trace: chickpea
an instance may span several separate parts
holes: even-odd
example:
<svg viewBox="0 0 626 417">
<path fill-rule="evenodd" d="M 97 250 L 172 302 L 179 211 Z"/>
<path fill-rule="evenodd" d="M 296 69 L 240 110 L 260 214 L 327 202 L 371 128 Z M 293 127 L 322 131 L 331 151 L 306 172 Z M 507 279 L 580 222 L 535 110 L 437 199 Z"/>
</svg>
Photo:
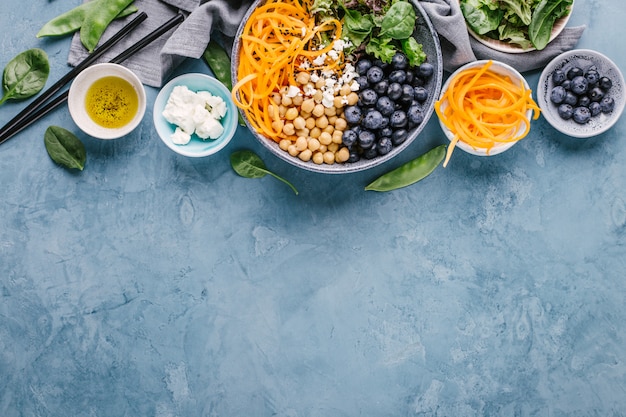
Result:
<svg viewBox="0 0 626 417">
<path fill-rule="evenodd" d="M 292 107 L 288 108 L 285 114 L 285 119 L 292 121 L 293 121 L 298 117 L 299 113 L 298 109 L 295 107 Z"/>
<path fill-rule="evenodd" d="M 334 125 L 334 126 L 336 130 L 345 131 L 347 128 L 347 124 L 346 120 L 342 117 L 339 117 L 335 120 Z"/>
<path fill-rule="evenodd" d="M 309 149 L 313 152 L 318 151 L 321 145 L 319 140 L 315 138 L 309 138 L 308 141 L 308 149 Z"/>
<path fill-rule="evenodd" d="M 349 157 L 350 157 L 350 153 L 347 147 L 342 147 L 342 148 L 338 150 L 335 154 L 335 158 L 336 162 L 341 163 L 348 161 Z"/>
<path fill-rule="evenodd" d="M 343 96 L 335 96 L 333 100 L 333 105 L 336 109 L 340 109 L 343 108 L 344 104 L 344 101 Z"/>
<path fill-rule="evenodd" d="M 342 143 L 343 135 L 343 131 L 337 130 L 335 130 L 332 134 L 332 142 L 335 143 L 340 144 Z"/>
<path fill-rule="evenodd" d="M 281 104 L 280 104 L 278 108 L 279 112 L 279 116 L 282 118 L 284 118 L 285 115 L 287 110 L 287 107 Z"/>
<path fill-rule="evenodd" d="M 335 155 L 333 152 L 329 151 L 328 151 L 323 154 L 324 163 L 331 165 L 334 164 L 335 160 Z"/>
<path fill-rule="evenodd" d="M 312 159 L 314 163 L 320 165 L 324 163 L 324 159 L 323 154 L 322 152 L 315 152 L 313 155 Z"/>
<path fill-rule="evenodd" d="M 321 103 L 323 99 L 323 95 L 322 91 L 318 90 L 313 94 L 313 98 L 316 103 Z"/>
<path fill-rule="evenodd" d="M 337 113 L 337 108 L 333 107 L 329 107 L 324 109 L 324 114 L 329 117 L 331 116 L 335 116 Z"/>
<path fill-rule="evenodd" d="M 310 130 L 305 127 L 306 128 L 300 129 L 296 129 L 295 134 L 296 136 L 300 136 L 309 137 Z"/>
<path fill-rule="evenodd" d="M 306 85 L 310 80 L 310 75 L 309 73 L 305 71 L 300 71 L 296 76 L 296 82 L 297 82 L 302 85 Z"/>
<path fill-rule="evenodd" d="M 358 94 L 355 92 L 351 92 L 346 98 L 348 106 L 349 105 L 353 105 L 357 104 L 359 97 L 358 99 Z"/>
<path fill-rule="evenodd" d="M 315 117 L 320 117 L 325 114 L 324 113 L 325 109 L 323 105 L 319 103 L 317 104 L 316 104 L 312 111 L 312 115 Z"/>
<path fill-rule="evenodd" d="M 306 117 L 305 124 L 306 122 L 305 127 L 309 129 L 313 129 L 315 126 L 315 118 L 311 117 L 307 118 Z"/>
<path fill-rule="evenodd" d="M 325 115 L 316 119 L 316 126 L 321 129 L 323 130 L 325 128 L 329 125 L 328 119 Z"/>
<path fill-rule="evenodd" d="M 299 152 L 296 148 L 295 144 L 290 144 L 287 150 L 287 151 L 290 155 L 294 157 L 298 155 L 299 153 Z"/>
<path fill-rule="evenodd" d="M 278 93 L 274 92 L 273 94 L 272 92 L 272 101 L 277 105 L 281 103 L 281 95 Z"/>
<path fill-rule="evenodd" d="M 298 156 L 302 161 L 307 162 L 310 160 L 311 160 L 312 155 L 312 151 L 308 149 L 306 149 L 301 152 L 300 152 Z"/>
<path fill-rule="evenodd" d="M 287 107 L 289 107 L 293 105 L 293 101 L 292 98 L 286 95 L 282 95 L 281 102 L 281 104 Z"/>
<path fill-rule="evenodd" d="M 314 127 L 314 128 L 310 130 L 309 136 L 313 138 L 319 138 L 322 132 L 320 128 L 316 127 Z"/>
<path fill-rule="evenodd" d="M 319 136 L 319 142 L 323 145 L 329 146 L 332 142 L 332 135 L 327 132 L 321 132 L 321 134 Z"/>
<path fill-rule="evenodd" d="M 284 121 L 280 120 L 277 120 L 273 121 L 271 125 L 273 130 L 278 131 L 283 131 L 284 125 Z"/>
<path fill-rule="evenodd" d="M 334 153 L 336 153 L 337 152 L 339 148 L 339 144 L 335 143 L 332 143 L 328 145 L 328 151 Z"/>
<path fill-rule="evenodd" d="M 284 151 L 287 151 L 289 147 L 292 143 L 290 140 L 286 139 L 282 139 L 279 143 L 279 148 Z"/>
<path fill-rule="evenodd" d="M 327 150 L 327 145 L 321 144 L 319 150 L 322 154 L 326 152 Z"/>
<path fill-rule="evenodd" d="M 293 119 L 293 122 L 295 129 L 299 129 L 297 130 L 303 129 L 306 127 L 306 123 L 305 119 L 301 116 L 299 115 Z M 295 110 L 297 111 L 298 110 L 294 108 L 294 110 Z"/>
<path fill-rule="evenodd" d="M 315 83 L 315 88 L 320 89 L 322 89 L 325 85 L 325 79 L 320 77 Z"/>
<path fill-rule="evenodd" d="M 290 123 L 285 123 L 285 125 L 283 127 L 282 132 L 286 135 L 290 136 L 295 134 L 295 129 L 293 123 L 288 122 Z"/>
<path fill-rule="evenodd" d="M 332 116 L 329 116 L 328 119 L 330 125 L 335 126 L 336 121 L 338 118 L 337 114 Z"/>
<path fill-rule="evenodd" d="M 300 109 L 300 116 L 304 118 L 305 120 L 309 118 L 310 116 L 311 118 L 311 113 L 309 112 L 302 111 L 302 109 Z"/>
<path fill-rule="evenodd" d="M 295 106 L 301 106 L 304 100 L 304 98 L 302 95 L 298 95 L 292 98 L 292 104 Z"/>
<path fill-rule="evenodd" d="M 300 152 L 307 148 L 308 147 L 307 138 L 303 136 L 299 136 L 296 140 L 295 145 L 297 150 Z"/>
<path fill-rule="evenodd" d="M 344 83 L 340 89 L 339 94 L 341 96 L 345 96 L 349 95 L 352 91 L 350 85 L 350 84 L 345 84 Z"/>
</svg>

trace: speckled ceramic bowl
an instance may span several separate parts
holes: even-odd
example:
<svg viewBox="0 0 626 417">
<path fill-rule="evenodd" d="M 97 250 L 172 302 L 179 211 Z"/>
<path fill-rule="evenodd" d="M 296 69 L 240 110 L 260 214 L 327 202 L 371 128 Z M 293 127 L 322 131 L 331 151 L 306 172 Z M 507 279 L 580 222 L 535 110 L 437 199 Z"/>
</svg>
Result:
<svg viewBox="0 0 626 417">
<path fill-rule="evenodd" d="M 254 135 L 265 148 L 278 157 L 298 167 L 311 171 L 332 174 L 342 174 L 365 170 L 381 164 L 393 158 L 409 146 L 421 133 L 434 111 L 434 103 L 439 95 L 443 77 L 443 66 L 441 50 L 437 34 L 428 16 L 416 0 L 410 0 L 416 10 L 416 28 L 414 36 L 418 42 L 422 44 L 423 50 L 427 56 L 427 61 L 433 65 L 435 70 L 433 76 L 429 78 L 426 87 L 429 92 L 429 97 L 423 106 L 424 112 L 424 119 L 422 123 L 412 130 L 407 140 L 400 145 L 393 148 L 388 154 L 371 159 L 364 159 L 351 163 L 322 164 L 318 165 L 311 161 L 305 162 L 280 149 L 275 142 L 256 131 L 251 125 L 245 114 L 242 113 L 244 120 Z M 242 22 L 234 39 L 233 56 L 231 72 L 234 85 L 239 80 L 238 68 L 239 64 L 240 36 L 249 17 L 256 8 L 264 4 L 266 0 L 256 0 L 249 9 Z"/>
<path fill-rule="evenodd" d="M 586 138 L 595 136 L 607 131 L 618 121 L 623 111 L 626 101 L 624 89 L 624 78 L 617 65 L 604 55 L 592 50 L 580 49 L 565 52 L 555 58 L 545 67 L 540 76 L 537 89 L 537 99 L 543 116 L 555 129 L 569 136 L 579 138 Z M 558 113 L 558 107 L 550 101 L 550 94 L 554 84 L 552 77 L 553 72 L 558 69 L 567 71 L 575 65 L 585 70 L 594 65 L 601 76 L 607 76 L 612 82 L 612 86 L 607 95 L 615 100 L 615 106 L 613 111 L 609 113 L 601 113 L 585 124 L 579 124 L 572 120 L 563 120 Z"/>
</svg>

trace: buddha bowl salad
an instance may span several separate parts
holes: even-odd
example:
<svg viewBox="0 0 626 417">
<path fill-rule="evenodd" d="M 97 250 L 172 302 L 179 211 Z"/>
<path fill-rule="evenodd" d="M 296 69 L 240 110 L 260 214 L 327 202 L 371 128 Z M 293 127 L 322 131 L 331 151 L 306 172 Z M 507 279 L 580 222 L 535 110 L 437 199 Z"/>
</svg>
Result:
<svg viewBox="0 0 626 417">
<path fill-rule="evenodd" d="M 461 10 L 469 27 L 477 34 L 512 44 L 524 49 L 534 48 L 538 50 L 544 49 L 549 42 L 555 22 L 560 18 L 566 16 L 570 13 L 573 0 L 460 0 Z"/>
<path fill-rule="evenodd" d="M 252 12 L 241 30 L 236 83 L 232 90 L 234 102 L 242 111 L 251 127 L 262 136 L 275 141 L 280 149 L 303 161 L 318 164 L 349 163 L 385 155 L 408 139 L 412 130 L 424 121 L 423 108 L 429 96 L 428 79 L 434 74 L 434 66 L 429 63 L 420 43 L 413 36 L 417 19 L 414 5 L 404 0 L 268 0 Z"/>
</svg>

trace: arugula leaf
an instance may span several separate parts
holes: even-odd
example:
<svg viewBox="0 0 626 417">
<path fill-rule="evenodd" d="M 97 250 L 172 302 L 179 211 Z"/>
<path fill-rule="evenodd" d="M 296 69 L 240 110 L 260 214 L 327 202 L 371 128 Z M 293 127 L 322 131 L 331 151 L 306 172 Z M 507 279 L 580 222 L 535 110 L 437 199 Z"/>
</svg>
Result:
<svg viewBox="0 0 626 417">
<path fill-rule="evenodd" d="M 417 66 L 421 64 L 425 61 L 427 57 L 423 50 L 423 45 L 419 43 L 412 37 L 410 37 L 401 41 L 403 51 L 407 57 L 411 66 Z"/>
</svg>

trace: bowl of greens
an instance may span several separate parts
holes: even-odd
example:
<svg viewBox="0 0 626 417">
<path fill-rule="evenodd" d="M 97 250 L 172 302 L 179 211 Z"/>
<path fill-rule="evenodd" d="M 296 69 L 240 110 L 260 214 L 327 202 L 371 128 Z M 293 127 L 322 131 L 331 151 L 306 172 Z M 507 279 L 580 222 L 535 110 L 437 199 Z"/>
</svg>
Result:
<svg viewBox="0 0 626 417">
<path fill-rule="evenodd" d="M 339 0 L 321 0 L 313 3 L 294 0 L 256 0 L 248 10 L 235 37 L 231 70 L 233 85 L 233 98 L 246 124 L 257 140 L 274 155 L 298 167 L 315 172 L 338 174 L 364 170 L 388 161 L 403 151 L 419 136 L 434 111 L 433 105 L 439 94 L 443 77 L 442 55 L 437 34 L 427 15 L 416 0 L 380 0 L 374 10 L 362 1 L 350 6 Z"/>
<path fill-rule="evenodd" d="M 495 2 L 491 0 L 459 0 L 461 11 L 465 19 L 469 34 L 481 43 L 495 50 L 508 53 L 521 53 L 543 49 L 562 32 L 570 17 L 573 9 L 574 0 L 507 0 Z"/>
</svg>

